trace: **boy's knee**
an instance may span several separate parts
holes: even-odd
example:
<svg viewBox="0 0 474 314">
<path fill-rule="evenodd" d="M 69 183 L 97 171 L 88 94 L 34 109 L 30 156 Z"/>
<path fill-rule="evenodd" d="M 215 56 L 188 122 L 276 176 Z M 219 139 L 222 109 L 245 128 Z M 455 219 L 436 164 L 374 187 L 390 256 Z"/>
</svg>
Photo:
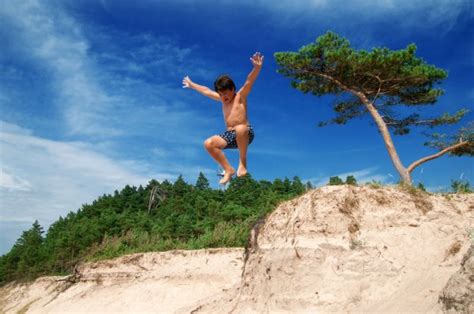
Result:
<svg viewBox="0 0 474 314">
<path fill-rule="evenodd" d="M 215 148 L 219 148 L 219 144 L 214 137 L 210 137 L 204 141 L 204 147 L 208 150 Z"/>
<path fill-rule="evenodd" d="M 205 140 L 204 143 L 204 147 L 209 150 L 210 149 L 213 147 L 212 139 L 210 138 L 209 138 Z"/>
</svg>

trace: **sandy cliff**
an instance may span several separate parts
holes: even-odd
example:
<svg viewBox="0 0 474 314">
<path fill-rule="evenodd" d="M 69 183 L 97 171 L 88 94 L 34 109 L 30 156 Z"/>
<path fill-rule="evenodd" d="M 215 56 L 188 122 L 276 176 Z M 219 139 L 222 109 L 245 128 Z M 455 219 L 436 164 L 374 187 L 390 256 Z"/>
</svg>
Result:
<svg viewBox="0 0 474 314">
<path fill-rule="evenodd" d="M 259 312 L 379 312 L 441 312 L 443 308 L 439 297 L 451 276 L 459 270 L 463 256 L 469 248 L 474 228 L 474 194 L 444 196 L 406 191 L 396 187 L 375 187 L 328 186 L 311 191 L 296 199 L 282 204 L 252 231 L 249 249 L 221 249 L 135 254 L 108 261 L 82 265 L 78 269 L 76 275 L 67 278 L 49 277 L 41 278 L 29 285 L 8 285 L 0 290 L 0 312 L 105 312 Z"/>
</svg>

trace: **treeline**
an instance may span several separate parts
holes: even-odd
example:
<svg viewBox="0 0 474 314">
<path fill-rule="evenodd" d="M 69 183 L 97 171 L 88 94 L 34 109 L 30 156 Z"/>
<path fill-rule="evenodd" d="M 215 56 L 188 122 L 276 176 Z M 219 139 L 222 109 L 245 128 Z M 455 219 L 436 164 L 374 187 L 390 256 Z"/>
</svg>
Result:
<svg viewBox="0 0 474 314">
<path fill-rule="evenodd" d="M 8 253 L 0 257 L 0 285 L 12 281 L 31 280 L 43 275 L 57 275 L 70 273 L 78 262 L 110 258 L 130 253 L 176 249 L 194 249 L 216 247 L 242 247 L 246 245 L 249 230 L 256 221 L 274 208 L 281 201 L 290 199 L 301 194 L 311 187 L 310 183 L 303 184 L 299 178 L 269 181 L 256 181 L 249 176 L 232 180 L 226 190 L 211 189 L 208 180 L 201 172 L 195 185 L 186 183 L 181 176 L 173 183 L 166 181 L 160 182 L 153 180 L 145 187 L 126 186 L 112 195 L 103 195 L 91 204 L 83 205 L 81 209 L 60 218 L 52 224 L 45 235 L 42 227 L 35 221 L 31 229 L 24 232 Z"/>
</svg>

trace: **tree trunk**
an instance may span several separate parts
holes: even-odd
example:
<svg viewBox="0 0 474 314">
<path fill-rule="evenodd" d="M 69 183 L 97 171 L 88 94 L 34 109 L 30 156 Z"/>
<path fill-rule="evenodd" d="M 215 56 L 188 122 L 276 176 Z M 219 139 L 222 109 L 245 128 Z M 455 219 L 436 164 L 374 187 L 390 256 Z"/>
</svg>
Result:
<svg viewBox="0 0 474 314">
<path fill-rule="evenodd" d="M 401 183 L 404 185 L 410 186 L 412 185 L 412 181 L 410 172 L 406 170 L 402 173 L 400 173 L 401 179 Z"/>
<path fill-rule="evenodd" d="M 372 116 L 375 121 L 378 128 L 382 136 L 389 155 L 395 168 L 398 172 L 400 176 L 402 184 L 408 185 L 412 185 L 412 182 L 410 174 L 406 167 L 402 164 L 394 145 L 390 134 L 385 122 L 378 112 L 377 110 L 364 94 L 358 92 L 357 95 L 362 101 L 366 106 L 369 112 Z"/>
</svg>

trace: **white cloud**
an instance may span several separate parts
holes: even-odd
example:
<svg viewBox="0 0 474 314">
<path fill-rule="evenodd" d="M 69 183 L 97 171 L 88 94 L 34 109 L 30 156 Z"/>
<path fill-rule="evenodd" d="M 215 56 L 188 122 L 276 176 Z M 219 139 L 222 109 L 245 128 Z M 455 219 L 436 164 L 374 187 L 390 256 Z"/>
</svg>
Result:
<svg viewBox="0 0 474 314">
<path fill-rule="evenodd" d="M 0 188 L 2 188 L 13 191 L 15 190 L 22 191 L 30 191 L 31 189 L 31 183 L 26 180 L 20 177 L 15 176 L 8 173 L 6 169 L 0 168 Z M 1 216 L 0 219 L 1 221 Z"/>
<path fill-rule="evenodd" d="M 15 124 L 9 123 L 4 121 L 0 121 L 0 132 L 3 133 L 10 133 L 22 135 L 32 135 L 33 133 L 31 130 L 23 128 Z"/>
<path fill-rule="evenodd" d="M 7 2 L 0 10 L 0 16 L 5 17 L 5 26 L 10 28 L 15 34 L 15 44 L 24 54 L 49 72 L 42 74 L 49 84 L 55 97 L 51 101 L 62 116 L 65 134 L 70 136 L 79 135 L 102 140 L 120 136 L 142 134 L 144 125 L 149 126 L 152 118 L 155 131 L 160 124 L 187 127 L 192 128 L 195 123 L 203 123 L 203 119 L 188 104 L 185 111 L 175 99 L 181 87 L 179 79 L 173 84 L 166 80 L 169 74 L 184 73 L 186 69 L 198 76 L 210 75 L 210 71 L 203 60 L 192 54 L 194 47 L 180 47 L 178 43 L 170 38 L 144 34 L 133 35 L 92 25 L 82 24 L 69 15 L 61 6 L 41 1 L 28 0 L 17 3 Z M 99 51 L 90 49 L 92 44 L 101 46 Z M 9 99 L 8 94 L 2 93 L 2 98 Z"/>
<path fill-rule="evenodd" d="M 337 174 L 327 175 L 320 176 L 315 178 L 305 179 L 302 181 L 309 181 L 315 186 L 320 186 L 328 184 L 330 177 L 337 176 L 343 180 L 344 180 L 351 175 L 355 177 L 358 183 L 366 183 L 370 182 L 375 181 L 383 183 L 387 183 L 392 179 L 387 175 L 376 173 L 379 167 L 370 167 L 363 169 L 359 170 L 349 171 Z"/>
<path fill-rule="evenodd" d="M 151 178 L 159 180 L 176 178 L 176 174 L 168 171 L 158 172 L 152 170 L 150 166 L 136 161 L 114 160 L 94 150 L 94 146 L 83 142 L 63 142 L 46 139 L 33 135 L 30 130 L 6 123 L 0 121 L 1 174 L 0 179 L 0 223 L 16 222 L 19 228 L 25 228 L 21 222 L 38 220 L 42 226 L 46 228 L 61 215 L 79 209 L 82 204 L 91 202 L 102 194 L 108 194 L 121 189 L 127 184 L 132 185 L 146 185 Z M 15 235 L 20 236 L 22 229 L 17 229 Z M 1 248 L 9 245 L 1 244 Z"/>
<path fill-rule="evenodd" d="M 121 132 L 108 127 L 106 112 L 112 110 L 113 98 L 100 85 L 96 78 L 93 64 L 88 58 L 89 45 L 84 38 L 79 25 L 71 18 L 62 12 L 59 6 L 54 6 L 45 2 L 30 0 L 15 3 L 11 2 L 5 3 L 0 13 L 9 20 L 11 24 L 7 24 L 16 34 L 16 40 L 27 53 L 28 57 L 33 58 L 52 74 L 51 81 L 57 98 L 53 100 L 63 114 L 70 134 L 99 134 L 116 135 Z"/>
<path fill-rule="evenodd" d="M 468 12 L 472 15 L 472 5 L 469 1 L 461 0 L 448 1 L 444 0 L 419 1 L 401 0 L 381 0 L 377 1 L 369 0 L 353 0 L 349 1 L 341 0 L 303 0 L 297 1 L 287 0 L 283 0 L 275 2 L 268 0 L 243 1 L 245 3 L 259 6 L 267 10 L 271 11 L 276 15 L 275 22 L 286 23 L 306 23 L 310 20 L 316 20 L 321 23 L 349 28 L 353 27 L 352 21 L 371 23 L 378 21 L 395 21 L 400 22 L 398 26 L 406 29 L 410 29 L 414 27 L 426 29 L 439 26 L 443 26 L 443 31 L 448 31 L 454 24 L 458 16 L 464 12 Z M 350 21 L 347 17 L 351 17 Z"/>
</svg>

